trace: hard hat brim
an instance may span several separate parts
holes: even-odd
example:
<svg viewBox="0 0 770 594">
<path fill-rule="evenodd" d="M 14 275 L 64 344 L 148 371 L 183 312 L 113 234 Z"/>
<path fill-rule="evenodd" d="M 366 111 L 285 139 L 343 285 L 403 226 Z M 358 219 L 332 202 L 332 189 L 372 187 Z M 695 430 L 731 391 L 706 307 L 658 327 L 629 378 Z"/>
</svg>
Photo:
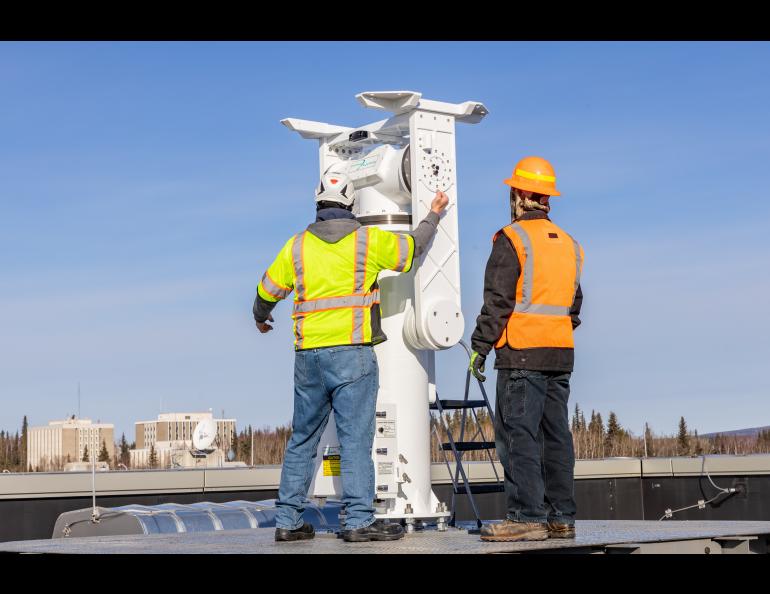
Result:
<svg viewBox="0 0 770 594">
<path fill-rule="evenodd" d="M 326 193 L 320 196 L 316 195 L 315 200 L 316 203 L 321 201 L 330 202 L 335 202 L 348 206 L 352 206 L 355 200 L 337 193 L 336 194 Z"/>
<path fill-rule="evenodd" d="M 512 177 L 504 180 L 502 182 L 511 187 L 542 194 L 550 196 L 559 196 L 562 194 L 554 187 L 548 187 L 538 184 L 538 182 L 533 180 L 525 180 Z"/>
</svg>

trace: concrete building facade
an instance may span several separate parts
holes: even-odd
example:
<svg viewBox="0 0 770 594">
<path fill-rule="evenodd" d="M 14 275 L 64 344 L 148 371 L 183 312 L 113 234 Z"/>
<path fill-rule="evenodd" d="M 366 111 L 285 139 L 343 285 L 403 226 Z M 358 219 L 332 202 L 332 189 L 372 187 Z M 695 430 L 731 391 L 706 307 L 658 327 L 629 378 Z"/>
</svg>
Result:
<svg viewBox="0 0 770 594">
<path fill-rule="evenodd" d="M 49 422 L 48 426 L 29 427 L 27 439 L 27 467 L 33 470 L 48 471 L 62 470 L 66 463 L 82 461 L 87 446 L 90 461 L 97 458 L 104 442 L 111 461 L 115 459 L 114 436 L 114 425 L 106 423 L 94 423 L 89 419 L 78 419 L 73 416 L 69 419 Z"/>
</svg>

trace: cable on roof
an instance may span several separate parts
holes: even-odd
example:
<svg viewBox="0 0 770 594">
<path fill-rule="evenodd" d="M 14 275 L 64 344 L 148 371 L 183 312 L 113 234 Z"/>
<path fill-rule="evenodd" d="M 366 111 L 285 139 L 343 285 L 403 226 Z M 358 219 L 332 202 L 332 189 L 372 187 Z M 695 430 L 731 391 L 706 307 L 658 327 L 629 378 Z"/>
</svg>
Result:
<svg viewBox="0 0 770 594">
<path fill-rule="evenodd" d="M 706 501 L 700 499 L 696 504 L 681 508 L 676 510 L 666 509 L 664 515 L 659 520 L 669 519 L 676 513 L 694 508 L 703 509 L 709 504 L 716 500 L 720 495 L 727 494 L 734 494 L 739 490 L 734 487 L 726 488 L 720 487 L 714 483 L 707 471 L 705 469 L 705 461 L 706 457 L 705 454 L 701 456 L 702 460 L 702 465 L 700 478 L 702 478 L 705 472 L 705 475 L 713 487 L 718 490 L 718 493 L 712 498 Z"/>
</svg>

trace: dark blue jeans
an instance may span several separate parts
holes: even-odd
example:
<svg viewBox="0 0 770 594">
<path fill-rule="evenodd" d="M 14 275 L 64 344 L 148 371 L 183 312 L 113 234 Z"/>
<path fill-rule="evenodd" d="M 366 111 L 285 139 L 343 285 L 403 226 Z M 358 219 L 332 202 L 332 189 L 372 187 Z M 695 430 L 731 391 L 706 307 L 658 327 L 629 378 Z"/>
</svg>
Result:
<svg viewBox="0 0 770 594">
<path fill-rule="evenodd" d="M 378 366 L 373 347 L 357 345 L 302 350 L 295 352 L 294 405 L 292 435 L 286 448 L 277 502 L 276 527 L 293 530 L 302 526 L 307 493 L 312 481 L 318 444 L 333 410 L 340 447 L 341 463 L 342 500 L 346 508 L 345 529 L 363 528 L 374 522 L 374 471 L 372 455 L 375 427 L 376 400 L 378 389 Z"/>
<path fill-rule="evenodd" d="M 495 426 L 496 447 L 504 472 L 504 481 L 507 504 L 507 518 L 512 521 L 541 523 L 552 520 L 573 525 L 576 511 L 574 496 L 574 452 L 568 417 L 569 381 L 571 374 L 562 372 L 544 372 L 514 369 L 498 369 Z"/>
</svg>

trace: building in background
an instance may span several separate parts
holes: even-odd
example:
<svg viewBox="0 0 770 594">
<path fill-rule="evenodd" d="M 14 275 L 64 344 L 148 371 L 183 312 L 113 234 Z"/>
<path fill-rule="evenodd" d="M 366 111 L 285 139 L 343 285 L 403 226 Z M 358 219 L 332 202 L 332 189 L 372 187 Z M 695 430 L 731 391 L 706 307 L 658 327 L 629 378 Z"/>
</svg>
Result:
<svg viewBox="0 0 770 594">
<path fill-rule="evenodd" d="M 65 464 L 82 461 L 87 447 L 90 460 L 97 460 L 104 443 L 111 461 L 114 461 L 114 425 L 106 423 L 94 423 L 89 419 L 78 419 L 74 415 L 69 419 L 49 422 L 48 426 L 29 427 L 27 441 L 27 467 L 37 471 L 53 471 L 62 470 Z"/>
<path fill-rule="evenodd" d="M 208 466 L 227 466 L 234 465 L 227 462 L 227 454 L 230 449 L 236 430 L 236 419 L 214 419 L 211 412 L 204 413 L 164 413 L 159 415 L 157 420 L 135 422 L 136 449 L 130 450 L 131 468 L 145 468 L 150 467 L 151 448 L 154 447 L 157 458 L 156 468 Z M 217 426 L 217 434 L 213 445 L 214 451 L 206 456 L 195 455 L 193 451 L 192 437 L 197 424 L 205 419 L 213 419 Z"/>
</svg>

